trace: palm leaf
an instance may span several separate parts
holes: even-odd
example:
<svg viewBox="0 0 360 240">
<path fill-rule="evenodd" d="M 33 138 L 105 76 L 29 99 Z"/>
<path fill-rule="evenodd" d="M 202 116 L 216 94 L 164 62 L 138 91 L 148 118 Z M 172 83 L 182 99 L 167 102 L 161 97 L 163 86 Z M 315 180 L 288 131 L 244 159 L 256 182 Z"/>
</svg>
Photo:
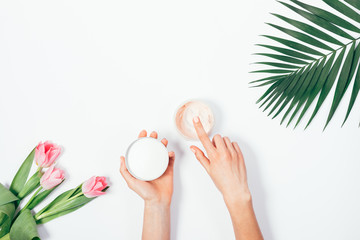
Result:
<svg viewBox="0 0 360 240">
<path fill-rule="evenodd" d="M 332 102 L 325 125 L 324 130 L 333 118 L 346 92 L 353 81 L 352 91 L 343 124 L 346 122 L 352 110 L 360 90 L 360 27 L 360 0 L 344 0 L 345 2 L 338 0 L 323 0 L 332 10 L 328 11 L 297 0 L 289 0 L 290 3 L 278 1 L 284 6 L 297 14 L 298 18 L 290 18 L 279 14 L 271 13 L 276 17 L 284 22 L 287 26 L 270 23 L 266 24 L 288 36 L 283 38 L 269 35 L 261 35 L 267 39 L 274 42 L 273 44 L 256 44 L 270 52 L 259 52 L 254 55 L 268 58 L 267 61 L 258 61 L 254 63 L 264 65 L 268 68 L 252 71 L 252 73 L 273 74 L 269 77 L 265 77 L 249 82 L 255 87 L 267 87 L 266 91 L 257 102 L 264 111 L 269 110 L 268 114 L 275 118 L 284 113 L 280 124 L 284 123 L 289 115 L 287 126 L 296 118 L 295 127 L 299 124 L 317 98 L 315 107 L 306 124 L 306 129 L 314 119 L 333 89 Z"/>
</svg>

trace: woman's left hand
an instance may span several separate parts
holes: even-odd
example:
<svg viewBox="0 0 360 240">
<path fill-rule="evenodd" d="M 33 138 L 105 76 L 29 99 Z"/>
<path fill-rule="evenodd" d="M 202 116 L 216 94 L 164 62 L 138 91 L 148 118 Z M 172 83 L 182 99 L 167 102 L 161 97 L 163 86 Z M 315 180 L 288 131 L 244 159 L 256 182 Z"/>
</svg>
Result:
<svg viewBox="0 0 360 240">
<path fill-rule="evenodd" d="M 129 188 L 135 192 L 142 198 L 143 198 L 146 204 L 160 204 L 170 206 L 173 190 L 173 168 L 174 164 L 175 156 L 174 152 L 169 152 L 169 164 L 167 169 L 164 174 L 160 177 L 154 180 L 150 181 L 144 181 L 137 179 L 131 175 L 126 167 L 125 162 L 125 157 L 121 155 L 121 163 L 120 172 L 125 180 Z M 139 138 L 146 137 L 148 133 L 144 130 L 139 133 Z M 150 137 L 157 139 L 159 135 L 155 131 L 150 134 Z M 161 141 L 167 147 L 168 141 L 164 137 Z"/>
</svg>

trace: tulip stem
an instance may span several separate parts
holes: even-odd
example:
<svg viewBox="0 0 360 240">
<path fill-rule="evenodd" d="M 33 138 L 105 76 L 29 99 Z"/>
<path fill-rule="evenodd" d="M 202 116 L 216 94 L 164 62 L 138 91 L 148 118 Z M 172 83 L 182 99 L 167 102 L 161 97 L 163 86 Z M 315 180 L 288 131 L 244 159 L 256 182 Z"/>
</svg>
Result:
<svg viewBox="0 0 360 240">
<path fill-rule="evenodd" d="M 82 195 L 84 194 L 81 192 L 72 197 L 68 199 L 69 201 Z"/>
<path fill-rule="evenodd" d="M 41 185 L 38 189 L 33 195 L 27 203 L 22 209 L 23 211 L 23 209 L 27 209 L 27 208 L 31 203 L 33 200 L 42 189 Z"/>
<path fill-rule="evenodd" d="M 14 220 L 24 211 L 22 210 L 28 209 L 26 208 L 30 205 L 34 198 L 35 198 L 42 188 L 41 185 L 36 192 L 35 192 L 27 203 L 17 214 L 13 219 L 15 219 L 12 221 L 16 221 Z"/>
<path fill-rule="evenodd" d="M 59 201 L 55 204 L 51 206 L 51 209 L 54 209 L 59 206 L 65 202 L 72 200 L 77 197 L 83 194 L 82 192 L 79 193 L 72 197 L 68 198 L 70 196 L 82 185 L 77 186 L 79 187 L 73 189 L 70 193 L 69 196 L 67 196 Z M 45 217 L 46 217 L 47 213 L 49 209 L 50 208 L 48 208 L 51 203 L 49 205 L 45 207 L 39 212 L 34 216 L 35 220 L 37 221 Z"/>
</svg>

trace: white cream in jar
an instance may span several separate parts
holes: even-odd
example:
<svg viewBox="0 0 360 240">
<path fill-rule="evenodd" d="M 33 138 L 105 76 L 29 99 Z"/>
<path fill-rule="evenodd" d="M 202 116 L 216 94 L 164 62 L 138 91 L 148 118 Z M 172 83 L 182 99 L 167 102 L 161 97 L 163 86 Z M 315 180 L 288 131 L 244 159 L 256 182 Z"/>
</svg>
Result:
<svg viewBox="0 0 360 240">
<path fill-rule="evenodd" d="M 128 149 L 126 153 L 125 160 L 126 166 L 131 175 L 138 179 L 145 181 L 150 181 L 159 178 L 166 170 L 168 166 L 169 161 L 169 157 L 167 148 L 158 140 L 150 137 L 144 137 L 138 139 L 131 144 Z"/>
</svg>

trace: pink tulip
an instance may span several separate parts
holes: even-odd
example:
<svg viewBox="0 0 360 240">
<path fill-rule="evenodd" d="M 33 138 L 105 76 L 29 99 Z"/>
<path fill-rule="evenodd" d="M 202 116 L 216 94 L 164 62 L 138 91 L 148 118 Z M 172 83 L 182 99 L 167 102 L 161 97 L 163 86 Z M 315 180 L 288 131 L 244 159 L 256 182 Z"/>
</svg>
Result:
<svg viewBox="0 0 360 240">
<path fill-rule="evenodd" d="M 44 142 L 45 143 L 40 142 L 37 146 L 35 150 L 35 161 L 38 166 L 43 168 L 47 168 L 51 166 L 55 161 L 60 154 L 61 152 L 61 147 L 48 141 Z"/>
<path fill-rule="evenodd" d="M 41 178 L 40 181 L 40 183 L 43 189 L 48 190 L 53 188 L 61 183 L 64 179 L 64 171 L 60 169 L 55 168 L 54 165 L 47 169 L 47 170 Z"/>
<path fill-rule="evenodd" d="M 104 194 L 106 193 L 101 190 L 104 190 L 107 186 L 106 178 L 104 177 L 97 177 L 93 176 L 82 184 L 82 191 L 84 195 L 88 198 L 91 198 L 99 196 Z"/>
</svg>

